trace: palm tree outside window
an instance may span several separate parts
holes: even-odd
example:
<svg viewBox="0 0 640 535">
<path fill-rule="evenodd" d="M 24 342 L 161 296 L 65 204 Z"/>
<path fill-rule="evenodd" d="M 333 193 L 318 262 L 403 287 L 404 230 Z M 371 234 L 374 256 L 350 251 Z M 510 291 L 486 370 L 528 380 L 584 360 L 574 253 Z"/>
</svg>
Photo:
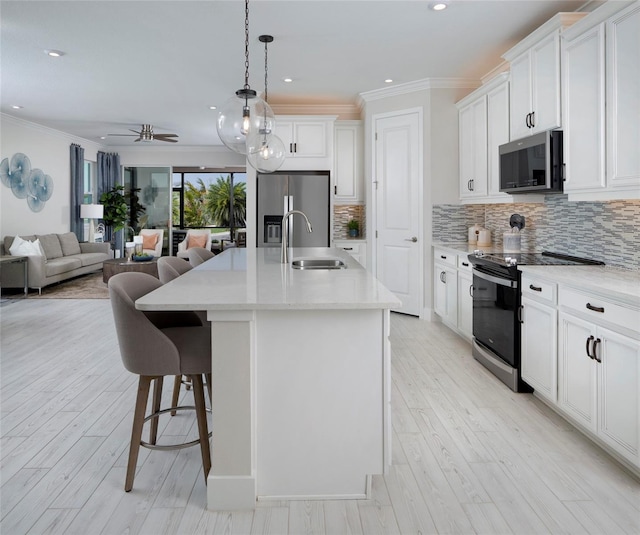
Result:
<svg viewBox="0 0 640 535">
<path fill-rule="evenodd" d="M 174 229 L 205 228 L 211 229 L 214 244 L 219 242 L 220 248 L 223 241 L 234 241 L 238 229 L 244 229 L 246 225 L 246 173 L 233 171 L 179 171 L 174 169 L 173 178 L 172 216 Z"/>
</svg>

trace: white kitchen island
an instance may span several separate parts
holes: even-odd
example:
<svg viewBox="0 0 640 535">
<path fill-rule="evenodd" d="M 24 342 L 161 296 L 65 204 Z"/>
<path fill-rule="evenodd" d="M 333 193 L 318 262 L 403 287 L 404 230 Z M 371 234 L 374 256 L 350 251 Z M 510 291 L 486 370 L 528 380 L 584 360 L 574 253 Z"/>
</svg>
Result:
<svg viewBox="0 0 640 535">
<path fill-rule="evenodd" d="M 206 310 L 212 331 L 212 432 L 212 465 L 207 484 L 209 510 L 253 509 L 257 499 L 348 499 L 367 498 L 370 488 L 370 475 L 384 473 L 391 459 L 389 308 L 399 307 L 398 299 L 342 250 L 323 248 L 291 249 L 290 258 L 329 256 L 342 258 L 348 269 L 332 270 L 297 270 L 280 262 L 280 249 L 230 249 L 138 300 L 135 307 L 142 310 Z"/>
</svg>

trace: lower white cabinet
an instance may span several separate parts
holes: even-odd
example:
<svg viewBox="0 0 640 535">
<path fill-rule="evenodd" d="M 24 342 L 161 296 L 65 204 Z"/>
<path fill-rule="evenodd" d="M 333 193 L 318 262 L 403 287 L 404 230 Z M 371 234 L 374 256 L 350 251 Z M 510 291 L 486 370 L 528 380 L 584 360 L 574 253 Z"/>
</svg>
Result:
<svg viewBox="0 0 640 535">
<path fill-rule="evenodd" d="M 366 240 L 334 240 L 334 246 L 343 250 L 349 254 L 364 267 L 366 268 Z"/>
<path fill-rule="evenodd" d="M 558 406 L 574 420 L 592 432 L 606 444 L 636 466 L 640 465 L 640 341 L 569 313 L 561 312 L 559 320 L 559 391 Z"/>
<path fill-rule="evenodd" d="M 434 310 L 436 314 L 440 316 L 443 322 L 455 328 L 457 327 L 457 273 L 456 269 L 443 263 L 434 263 Z"/>
<path fill-rule="evenodd" d="M 523 297 L 521 315 L 521 371 L 522 379 L 528 384 L 533 387 L 536 392 L 555 403 L 557 399 L 557 311 L 554 307 L 542 304 L 533 299 Z"/>
</svg>

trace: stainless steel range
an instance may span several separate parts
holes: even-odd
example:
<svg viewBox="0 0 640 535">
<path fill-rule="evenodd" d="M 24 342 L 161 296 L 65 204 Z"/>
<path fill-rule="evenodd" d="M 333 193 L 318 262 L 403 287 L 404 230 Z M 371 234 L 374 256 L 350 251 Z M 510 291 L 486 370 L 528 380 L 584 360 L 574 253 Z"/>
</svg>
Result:
<svg viewBox="0 0 640 535">
<path fill-rule="evenodd" d="M 473 266 L 473 356 L 510 388 L 516 392 L 530 392 L 534 390 L 522 380 L 520 374 L 521 335 L 520 331 L 521 291 L 521 273 L 517 265 L 603 265 L 604 262 L 551 252 L 515 254 L 485 254 L 480 251 L 476 251 L 468 257 Z"/>
</svg>

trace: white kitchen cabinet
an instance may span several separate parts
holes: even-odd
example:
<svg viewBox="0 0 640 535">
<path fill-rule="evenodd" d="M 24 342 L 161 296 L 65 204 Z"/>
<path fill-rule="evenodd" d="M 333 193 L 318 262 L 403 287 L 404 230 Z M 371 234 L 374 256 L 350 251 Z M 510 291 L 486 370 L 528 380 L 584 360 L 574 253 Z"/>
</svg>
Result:
<svg viewBox="0 0 640 535">
<path fill-rule="evenodd" d="M 607 21 L 606 29 L 607 119 L 607 185 L 614 190 L 624 190 L 629 193 L 627 198 L 640 198 L 640 45 L 639 41 L 640 29 L 640 4 L 636 2 Z"/>
<path fill-rule="evenodd" d="M 521 316 L 521 374 L 524 381 L 535 389 L 536 394 L 555 404 L 557 399 L 557 283 L 525 274 L 521 278 L 522 303 Z"/>
<path fill-rule="evenodd" d="M 587 14 L 585 13 L 559 13 L 502 56 L 510 63 L 510 139 L 515 140 L 546 130 L 561 127 L 560 48 L 560 29 L 572 24 Z"/>
<path fill-rule="evenodd" d="M 331 170 L 333 165 L 333 136 L 335 116 L 286 116 L 278 115 L 276 119 L 276 134 L 282 140 L 285 147 L 286 157 L 281 170 Z"/>
<path fill-rule="evenodd" d="M 366 268 L 366 240 L 359 240 L 349 239 L 347 240 L 334 240 L 334 247 L 339 248 L 345 251 L 364 267 Z"/>
<path fill-rule="evenodd" d="M 487 195 L 487 104 L 486 95 L 483 95 L 459 110 L 459 151 L 460 179 L 460 198 L 483 197 Z"/>
<path fill-rule="evenodd" d="M 457 254 L 451 252 L 443 249 L 434 248 L 434 312 L 447 324 L 455 329 L 457 328 Z"/>
<path fill-rule="evenodd" d="M 605 88 L 604 41 L 605 29 L 603 23 L 571 40 L 565 39 L 563 54 L 564 144 L 565 177 L 564 191 L 568 193 L 605 187 Z"/>
<path fill-rule="evenodd" d="M 621 11 L 620 3 L 609 2 L 563 33 L 563 97 L 564 153 L 566 169 L 565 191 L 569 194 L 569 200 L 604 200 L 640 198 L 640 123 L 637 119 L 640 115 L 640 48 L 637 37 L 640 33 L 640 4 L 636 3 Z"/>
<path fill-rule="evenodd" d="M 335 204 L 343 204 L 363 203 L 364 199 L 363 150 L 362 121 L 336 121 L 334 135 L 334 165 L 333 169 Z"/>
<path fill-rule="evenodd" d="M 561 287 L 559 302 L 563 310 L 560 314 L 559 355 L 559 407 L 578 423 L 593 433 L 613 450 L 636 466 L 640 466 L 640 345 L 638 327 L 639 311 L 593 295 Z"/>
<path fill-rule="evenodd" d="M 509 92 L 508 73 L 501 73 L 457 103 L 459 110 L 459 185 L 460 199 L 462 203 L 495 203 L 514 202 L 514 196 L 499 192 L 499 145 L 509 142 Z M 520 200 L 527 201 L 526 196 Z"/>
</svg>

